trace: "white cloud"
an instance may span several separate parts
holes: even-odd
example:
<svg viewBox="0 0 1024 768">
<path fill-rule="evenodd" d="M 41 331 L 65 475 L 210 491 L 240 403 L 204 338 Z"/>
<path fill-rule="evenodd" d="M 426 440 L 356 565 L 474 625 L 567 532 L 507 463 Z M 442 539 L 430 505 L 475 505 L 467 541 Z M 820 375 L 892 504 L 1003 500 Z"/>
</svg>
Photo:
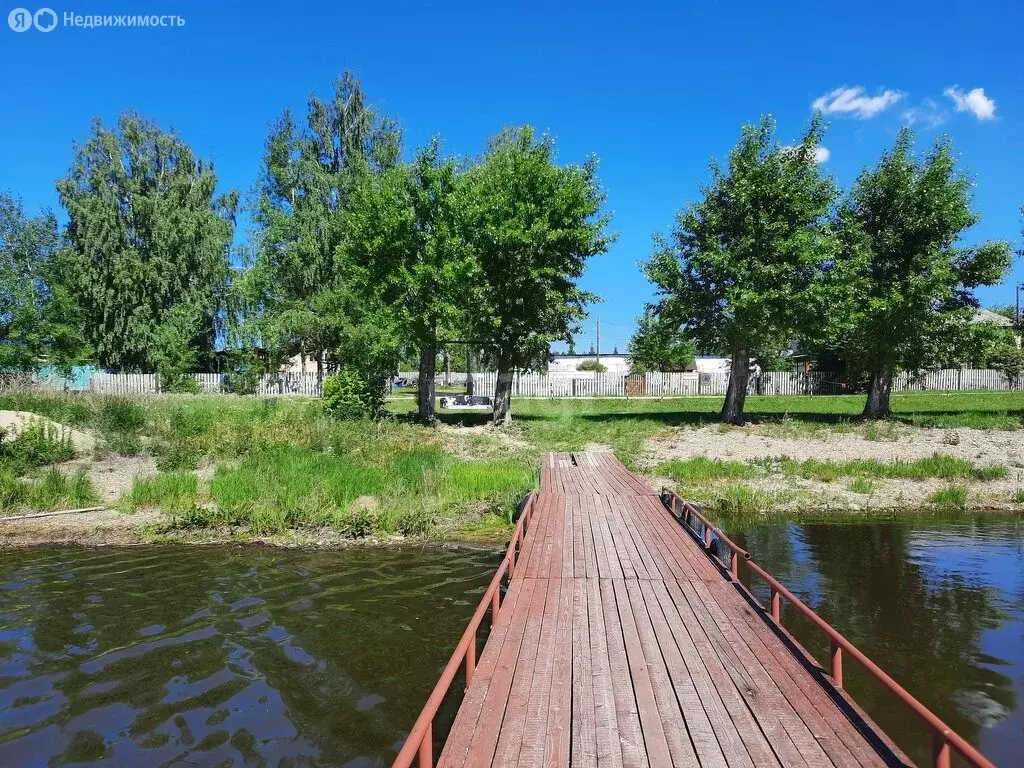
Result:
<svg viewBox="0 0 1024 768">
<path fill-rule="evenodd" d="M 823 146 L 818 146 L 814 147 L 813 159 L 816 164 L 821 164 L 827 162 L 831 155 L 830 150 Z M 786 152 L 795 152 L 799 147 L 792 145 L 785 145 L 781 149 Z"/>
<path fill-rule="evenodd" d="M 851 87 L 844 86 L 836 89 L 816 99 L 812 105 L 813 109 L 827 114 L 836 113 L 851 113 L 861 119 L 868 119 L 877 115 L 903 98 L 905 94 L 899 91 L 887 89 L 874 96 L 867 95 L 865 88 L 861 86 Z"/>
<path fill-rule="evenodd" d="M 980 120 L 989 120 L 995 118 L 996 102 L 986 96 L 983 88 L 975 88 L 967 92 L 961 91 L 957 86 L 947 88 L 944 92 L 954 103 L 957 112 L 969 111 Z"/>
<path fill-rule="evenodd" d="M 934 99 L 926 98 L 919 104 L 904 111 L 903 118 L 908 125 L 920 124 L 930 128 L 935 128 L 943 124 L 947 118 L 947 113 Z"/>
</svg>

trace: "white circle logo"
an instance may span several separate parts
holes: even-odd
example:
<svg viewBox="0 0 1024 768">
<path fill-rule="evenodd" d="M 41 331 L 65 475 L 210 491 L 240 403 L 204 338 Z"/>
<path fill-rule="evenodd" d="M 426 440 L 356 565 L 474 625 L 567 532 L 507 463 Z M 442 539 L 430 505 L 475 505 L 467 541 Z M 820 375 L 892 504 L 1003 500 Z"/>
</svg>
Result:
<svg viewBox="0 0 1024 768">
<path fill-rule="evenodd" d="M 41 32 L 49 32 L 56 28 L 57 24 L 57 16 L 54 10 L 49 8 L 41 8 L 35 12 L 33 19 L 34 26 Z"/>
<path fill-rule="evenodd" d="M 33 15 L 30 10 L 23 8 L 16 8 L 11 10 L 8 16 L 8 23 L 10 28 L 16 32 L 24 32 L 31 28 L 33 23 Z"/>
</svg>

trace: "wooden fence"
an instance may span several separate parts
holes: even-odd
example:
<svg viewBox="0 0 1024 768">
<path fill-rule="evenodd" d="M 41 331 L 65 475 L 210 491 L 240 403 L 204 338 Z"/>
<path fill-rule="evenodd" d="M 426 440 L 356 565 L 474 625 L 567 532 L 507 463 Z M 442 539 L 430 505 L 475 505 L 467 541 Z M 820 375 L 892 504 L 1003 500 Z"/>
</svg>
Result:
<svg viewBox="0 0 1024 768">
<path fill-rule="evenodd" d="M 578 372 L 571 374 L 520 373 L 513 376 L 513 397 L 558 398 L 630 397 L 669 397 L 723 395 L 728 387 L 728 373 L 672 373 L 652 372 L 627 376 L 611 373 Z M 1012 382 L 999 371 L 979 369 L 945 369 L 916 376 L 904 373 L 894 376 L 893 392 L 929 391 L 971 391 L 1024 389 L 1024 377 Z M 821 373 L 768 372 L 750 377 L 747 393 L 766 395 L 804 395 L 839 394 L 852 391 L 837 375 Z M 157 374 L 113 374 L 96 372 L 89 377 L 84 389 L 90 392 L 125 395 L 146 395 L 160 393 Z M 322 374 L 310 373 L 265 374 L 260 378 L 256 394 L 260 396 L 303 395 L 317 397 L 322 394 Z M 28 377 L 24 375 L 11 375 L 11 382 L 22 388 L 64 390 L 80 388 L 59 377 Z M 208 393 L 226 392 L 223 375 L 213 373 L 201 373 L 194 376 L 201 390 Z M 475 394 L 493 395 L 498 374 L 493 372 L 474 373 Z"/>
</svg>

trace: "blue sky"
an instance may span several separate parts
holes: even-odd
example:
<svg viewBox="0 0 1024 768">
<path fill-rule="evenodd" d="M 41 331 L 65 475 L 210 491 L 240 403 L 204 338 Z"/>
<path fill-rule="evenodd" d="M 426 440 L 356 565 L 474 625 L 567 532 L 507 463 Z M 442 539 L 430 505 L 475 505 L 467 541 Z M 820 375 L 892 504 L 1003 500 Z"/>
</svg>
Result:
<svg viewBox="0 0 1024 768">
<path fill-rule="evenodd" d="M 147 29 L 58 27 L 49 33 L 0 29 L 0 188 L 21 196 L 30 211 L 59 205 L 52 183 L 69 168 L 73 140 L 85 138 L 94 115 L 110 123 L 123 110 L 134 109 L 178 130 L 200 155 L 214 160 L 222 187 L 250 191 L 256 178 L 268 124 L 286 105 L 301 113 L 310 90 L 324 93 L 341 70 L 353 68 L 373 101 L 401 122 L 410 149 L 439 133 L 452 154 L 476 155 L 488 136 L 508 125 L 530 122 L 556 136 L 561 160 L 578 161 L 597 153 L 618 240 L 609 253 L 593 260 L 583 284 L 606 299 L 593 310 L 602 320 L 602 350 L 623 349 L 650 290 L 636 265 L 650 253 L 652 232 L 668 230 L 675 212 L 698 195 L 711 157 L 722 157 L 734 143 L 742 123 L 772 112 L 784 140 L 794 140 L 808 123 L 815 100 L 830 108 L 825 169 L 845 186 L 892 141 L 901 125 L 912 119 L 922 148 L 945 131 L 977 183 L 974 200 L 983 220 L 969 235 L 969 242 L 1001 237 L 1019 245 L 1024 187 L 1024 80 L 1018 47 L 1024 9 L 1018 2 L 715 2 L 510 4 L 398 2 L 88 2 L 51 6 L 58 14 L 179 14 L 185 26 Z M 982 303 L 1010 303 L 1024 271 L 1018 266 L 1005 285 L 981 291 Z M 584 351 L 594 338 L 592 319 L 577 342 Z"/>
</svg>

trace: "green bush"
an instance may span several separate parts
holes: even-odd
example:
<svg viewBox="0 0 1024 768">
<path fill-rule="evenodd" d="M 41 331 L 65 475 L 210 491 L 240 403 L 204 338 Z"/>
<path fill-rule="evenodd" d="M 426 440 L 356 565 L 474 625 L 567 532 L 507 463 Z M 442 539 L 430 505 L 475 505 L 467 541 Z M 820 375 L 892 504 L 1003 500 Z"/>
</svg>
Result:
<svg viewBox="0 0 1024 768">
<path fill-rule="evenodd" d="M 356 419 L 369 417 L 376 418 L 382 414 L 384 406 L 385 396 L 383 383 L 379 387 L 371 385 L 355 370 L 343 366 L 336 375 L 325 378 L 323 382 L 323 403 L 326 410 L 337 418 Z"/>
<path fill-rule="evenodd" d="M 252 366 L 234 368 L 223 372 L 223 389 L 228 393 L 239 395 L 256 395 L 262 373 L 259 368 Z"/>
<path fill-rule="evenodd" d="M 54 426 L 43 422 L 34 421 L 27 424 L 12 440 L 9 432 L 0 429 L 0 460 L 18 474 L 22 473 L 28 469 L 69 460 L 74 457 L 75 451 L 69 434 Z"/>
<path fill-rule="evenodd" d="M 586 360 L 577 365 L 577 371 L 596 372 L 607 372 L 607 367 L 595 359 L 596 360 Z"/>
</svg>

